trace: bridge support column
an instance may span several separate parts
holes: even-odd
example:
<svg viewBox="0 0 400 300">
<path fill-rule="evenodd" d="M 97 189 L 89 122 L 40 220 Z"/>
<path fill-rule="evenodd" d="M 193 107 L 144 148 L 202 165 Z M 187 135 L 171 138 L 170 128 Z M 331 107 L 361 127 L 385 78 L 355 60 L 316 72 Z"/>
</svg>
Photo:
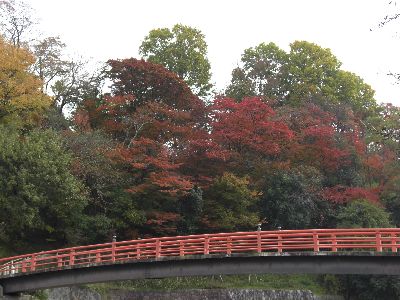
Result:
<svg viewBox="0 0 400 300">
<path fill-rule="evenodd" d="M 0 300 L 27 300 L 31 298 L 28 296 L 24 296 L 18 293 L 14 295 L 4 295 L 3 290 L 3 288 L 0 284 Z"/>
<path fill-rule="evenodd" d="M 26 300 L 31 299 L 30 296 L 23 296 L 22 294 L 18 293 L 11 295 L 4 295 L 3 290 L 3 288 L 0 284 L 0 300 Z"/>
</svg>

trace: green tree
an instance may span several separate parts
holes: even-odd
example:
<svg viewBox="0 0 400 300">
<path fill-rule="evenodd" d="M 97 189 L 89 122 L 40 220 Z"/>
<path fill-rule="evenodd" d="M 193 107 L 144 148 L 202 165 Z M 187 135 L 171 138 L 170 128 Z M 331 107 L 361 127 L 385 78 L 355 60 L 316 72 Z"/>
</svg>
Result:
<svg viewBox="0 0 400 300">
<path fill-rule="evenodd" d="M 370 150 L 376 150 L 387 149 L 394 152 L 400 158 L 400 107 L 395 106 L 389 103 L 382 103 L 379 107 L 377 113 L 370 116 L 366 122 L 367 134 L 367 140 L 370 145 Z"/>
<path fill-rule="evenodd" d="M 205 192 L 204 201 L 204 211 L 209 226 L 217 230 L 224 230 L 229 231 L 255 229 L 256 226 L 259 220 L 256 210 L 257 198 L 254 191 L 249 188 L 249 182 L 247 178 L 240 178 L 230 173 L 226 173 L 221 177 L 217 178 L 207 191 Z"/>
<path fill-rule="evenodd" d="M 396 276 L 382 276 L 360 275 L 339 275 L 340 289 L 346 300 L 363 300 L 386 299 L 399 299 L 400 295 L 400 277 Z M 338 227 L 351 228 L 358 228 L 391 227 L 390 220 L 390 214 L 381 207 L 361 199 L 350 203 L 340 211 L 337 217 Z"/>
<path fill-rule="evenodd" d="M 274 98 L 281 99 L 285 91 L 285 88 L 283 84 L 285 73 L 285 67 L 287 64 L 288 55 L 275 44 L 271 43 L 268 44 L 263 43 L 253 48 L 247 48 L 241 58 L 242 64 L 242 68 L 238 67 L 232 73 L 232 81 L 226 91 L 227 96 L 234 98 L 240 101 L 246 96 L 261 95 L 270 98 Z"/>
<path fill-rule="evenodd" d="M 291 49 L 289 55 L 289 63 L 287 67 L 287 79 L 290 89 L 288 99 L 290 103 L 297 103 L 319 95 L 330 95 L 334 92 L 333 88 L 334 78 L 341 64 L 335 56 L 331 53 L 330 49 L 325 49 L 315 44 L 304 41 L 296 41 L 290 45 Z"/>
<path fill-rule="evenodd" d="M 281 104 L 288 104 L 295 107 L 310 102 L 321 106 L 325 109 L 334 112 L 337 105 L 345 105 L 352 108 L 355 113 L 363 119 L 375 112 L 377 106 L 372 88 L 355 74 L 340 69 L 341 63 L 331 50 L 306 41 L 295 41 L 290 46 L 290 52 L 286 52 L 273 43 L 266 44 L 262 43 L 255 47 L 246 49 L 242 55 L 240 66 L 232 72 L 231 84 L 226 89 L 227 96 L 235 98 L 239 101 L 245 96 L 263 96 L 277 100 Z"/>
<path fill-rule="evenodd" d="M 340 290 L 346 300 L 365 300 L 388 299 L 392 300 L 400 298 L 400 276 L 358 275 L 343 275 L 339 276 L 338 275 L 339 281 Z"/>
<path fill-rule="evenodd" d="M 193 92 L 199 96 L 204 96 L 208 95 L 212 86 L 210 83 L 211 76 L 210 65 L 207 55 L 207 46 L 204 35 L 197 29 L 177 23 L 172 29 L 167 28 L 163 28 L 151 30 L 142 43 L 139 50 L 140 54 L 147 60 L 154 63 L 161 64 L 169 70 L 175 73 L 181 78 L 186 81 L 188 85 L 192 88 Z"/>
<path fill-rule="evenodd" d="M 397 175 L 389 179 L 387 183 L 385 184 L 384 189 L 382 195 L 382 201 L 386 206 L 387 209 L 391 214 L 393 222 L 398 226 L 400 225 L 400 172 L 398 171 L 397 170 Z"/>
<path fill-rule="evenodd" d="M 278 170 L 264 178 L 264 188 L 262 189 L 261 204 L 262 217 L 266 219 L 268 226 L 272 229 L 279 227 L 286 229 L 301 229 L 305 228 L 326 226 L 331 223 L 332 208 L 327 203 L 320 200 L 317 192 L 321 187 L 322 175 L 315 169 L 311 167 L 304 167 L 290 170 Z"/>
<path fill-rule="evenodd" d="M 291 50 L 289 54 L 288 77 L 288 82 L 289 90 L 287 99 L 289 104 L 294 105 L 306 101 L 310 101 L 323 107 L 327 110 L 336 113 L 336 108 L 338 105 L 350 107 L 358 118 L 364 119 L 375 113 L 377 106 L 376 100 L 374 98 L 375 91 L 367 84 L 360 77 L 353 73 L 340 69 L 341 63 L 335 55 L 327 48 L 323 48 L 315 44 L 304 41 L 297 41 L 291 44 Z"/>
<path fill-rule="evenodd" d="M 88 191 L 88 204 L 85 209 L 86 219 L 86 238 L 88 242 L 93 243 L 109 240 L 112 233 L 117 233 L 120 239 L 132 239 L 132 231 L 144 222 L 144 216 L 142 211 L 138 208 L 138 204 L 135 198 L 126 190 L 133 184 L 131 175 L 122 167 L 113 161 L 110 157 L 111 152 L 116 146 L 116 142 L 98 131 L 91 131 L 85 132 L 75 131 L 64 135 L 64 139 L 67 148 L 74 156 L 74 161 L 72 173 L 84 183 Z"/>
<path fill-rule="evenodd" d="M 179 211 L 181 219 L 178 225 L 178 232 L 184 234 L 193 234 L 199 231 L 201 218 L 204 209 L 203 192 L 201 188 L 196 186 L 191 189 L 189 193 L 180 199 Z"/>
<path fill-rule="evenodd" d="M 83 218 L 83 210 L 87 202 L 86 194 L 83 185 L 70 172 L 71 162 L 71 155 L 63 149 L 61 141 L 56 134 L 50 131 L 36 131 L 21 137 L 16 130 L 0 126 L 0 208 L 0 239 L 1 243 L 12 245 L 16 250 L 26 250 L 30 247 L 55 247 L 78 242 L 80 238 L 80 223 Z"/>
<path fill-rule="evenodd" d="M 238 67 L 232 71 L 231 75 L 232 77 L 230 85 L 227 88 L 225 92 L 226 96 L 233 98 L 237 101 L 242 101 L 246 97 L 256 96 L 257 95 L 255 87 L 253 82 L 247 75 L 243 69 Z"/>
<path fill-rule="evenodd" d="M 371 203 L 366 200 L 362 199 L 350 202 L 347 206 L 342 209 L 337 216 L 337 221 L 338 227 L 347 228 L 367 228 L 388 227 L 392 227 L 390 220 L 390 214 L 383 208 Z"/>
<path fill-rule="evenodd" d="M 352 108 L 358 118 L 363 120 L 377 113 L 378 111 L 378 106 L 374 96 L 375 96 L 375 92 L 362 78 L 351 72 L 340 70 L 335 74 L 333 84 L 334 92 L 327 91 L 327 96 L 332 95 L 332 101 L 334 105 L 340 104 L 344 104 Z"/>
</svg>

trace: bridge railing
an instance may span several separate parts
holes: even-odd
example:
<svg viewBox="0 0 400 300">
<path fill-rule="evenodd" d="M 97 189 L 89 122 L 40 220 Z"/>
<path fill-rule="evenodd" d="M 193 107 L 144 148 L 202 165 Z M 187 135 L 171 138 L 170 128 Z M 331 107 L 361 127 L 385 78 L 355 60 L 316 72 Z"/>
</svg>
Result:
<svg viewBox="0 0 400 300">
<path fill-rule="evenodd" d="M 0 259 L 0 276 L 11 276 L 19 273 L 38 272 L 113 263 L 152 259 L 158 259 L 162 257 L 179 257 L 191 255 L 205 255 L 220 254 L 229 255 L 237 253 L 288 252 L 323 252 L 354 251 L 397 252 L 400 246 L 400 228 L 382 228 L 364 229 L 321 229 L 297 230 L 263 231 L 209 234 L 169 237 L 151 238 L 92 245 L 67 248 L 22 255 Z"/>
</svg>

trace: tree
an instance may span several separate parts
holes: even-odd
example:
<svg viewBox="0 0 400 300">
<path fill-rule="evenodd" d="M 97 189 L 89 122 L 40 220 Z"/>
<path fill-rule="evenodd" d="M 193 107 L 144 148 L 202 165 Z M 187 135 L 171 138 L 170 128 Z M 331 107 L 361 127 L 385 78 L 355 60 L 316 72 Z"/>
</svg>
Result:
<svg viewBox="0 0 400 300">
<path fill-rule="evenodd" d="M 276 45 L 273 43 L 266 44 L 262 43 L 254 48 L 247 48 L 241 58 L 242 66 L 235 69 L 232 73 L 232 81 L 226 91 L 227 96 L 234 98 L 240 101 L 245 97 L 254 96 L 265 96 L 269 98 L 282 100 L 285 92 L 284 80 L 285 72 L 285 67 L 287 64 L 288 55 Z"/>
<path fill-rule="evenodd" d="M 341 64 L 335 56 L 331 53 L 330 49 L 325 49 L 315 44 L 304 41 L 296 41 L 290 45 L 291 49 L 289 55 L 289 64 L 287 68 L 288 74 L 288 78 L 287 78 L 290 89 L 288 97 L 288 101 L 292 103 L 298 103 L 319 95 L 327 95 L 332 94 L 333 85 L 333 79 Z"/>
<path fill-rule="evenodd" d="M 115 143 L 115 147 L 108 152 L 108 157 L 130 176 L 129 185 L 126 189 L 131 195 L 132 199 L 137 205 L 137 209 L 145 215 L 146 221 L 140 228 L 142 234 L 149 235 L 165 235 L 176 231 L 181 220 L 179 204 L 181 199 L 188 197 L 194 187 L 190 177 L 181 173 L 181 155 L 186 152 L 187 145 L 193 133 L 203 128 L 204 124 L 205 107 L 202 101 L 194 95 L 184 81 L 175 74 L 156 64 L 142 60 L 128 59 L 119 61 L 113 60 L 108 61 L 111 68 L 108 73 L 112 83 L 112 95 L 105 95 L 97 99 L 83 101 L 75 115 L 77 129 L 89 132 L 93 130 L 100 130 L 111 137 Z"/>
<path fill-rule="evenodd" d="M 341 63 L 332 53 L 330 49 L 323 48 L 315 44 L 304 41 L 295 41 L 291 46 L 291 50 L 289 54 L 289 63 L 287 68 L 289 89 L 288 98 L 289 103 L 296 104 L 304 101 L 308 101 L 321 106 L 330 111 L 334 112 L 331 106 L 344 105 L 349 106 L 359 118 L 364 119 L 374 112 L 377 105 L 374 96 L 374 92 L 371 87 L 355 74 L 340 69 Z"/>
<path fill-rule="evenodd" d="M 384 210 L 385 209 L 364 199 L 360 199 L 351 202 L 345 207 L 340 211 L 337 217 L 338 226 L 344 228 L 377 228 L 392 227 L 390 220 L 390 214 Z"/>
<path fill-rule="evenodd" d="M 351 127 L 350 131 L 352 135 L 348 136 L 345 132 L 338 129 L 338 119 L 332 114 L 324 110 L 320 107 L 314 104 L 305 104 L 295 108 L 287 105 L 282 107 L 277 110 L 280 120 L 285 123 L 292 132 L 295 137 L 296 145 L 289 150 L 291 160 L 296 163 L 309 165 L 315 167 L 323 173 L 332 176 L 350 163 L 350 153 L 357 145 L 359 135 L 356 128 Z"/>
<path fill-rule="evenodd" d="M 207 57 L 207 45 L 204 39 L 204 35 L 198 30 L 194 28 L 180 24 L 176 24 L 171 30 L 168 28 L 163 28 L 151 30 L 140 46 L 139 53 L 147 60 L 154 63 L 161 64 L 169 70 L 177 74 L 181 79 L 185 80 L 197 96 L 207 96 L 212 86 L 210 83 L 211 76 L 210 69 L 210 64 Z"/>
<path fill-rule="evenodd" d="M 137 100 L 131 103 L 131 110 L 134 111 L 137 107 L 142 105 L 149 101 L 154 101 L 166 104 L 174 108 L 189 111 L 197 109 L 201 109 L 204 105 L 192 92 L 185 82 L 172 72 L 169 71 L 160 65 L 142 60 L 132 58 L 121 60 L 109 60 L 108 63 L 111 68 L 108 73 L 109 78 L 113 81 L 112 90 L 114 95 L 132 95 Z"/>
<path fill-rule="evenodd" d="M 133 237 L 138 235 L 132 232 L 135 228 L 140 229 L 143 234 L 157 235 L 170 234 L 176 230 L 178 221 L 177 198 L 189 192 L 192 187 L 191 182 L 178 171 L 180 164 L 175 161 L 175 152 L 164 143 L 163 130 L 168 131 L 169 118 L 162 111 L 157 109 L 157 103 L 151 109 L 145 105 L 138 108 L 135 113 L 129 113 L 130 102 L 123 99 L 132 99 L 132 97 L 114 96 L 97 109 L 89 105 L 95 101 L 86 102 L 86 110 L 80 110 L 74 119 L 78 120 L 83 119 L 78 128 L 87 130 L 86 135 L 90 136 L 92 126 L 115 139 L 101 146 L 107 148 L 102 159 L 112 169 L 102 173 L 102 164 L 94 163 L 91 168 L 83 168 L 83 175 L 89 170 L 100 168 L 99 170 L 84 176 L 91 180 L 89 185 L 94 194 L 94 200 L 99 199 L 101 203 L 94 203 L 95 215 L 98 215 L 97 211 L 104 213 L 117 231 L 128 237 L 131 230 Z M 98 156 L 94 153 L 83 157 L 89 162 Z M 96 187 L 98 181 L 107 183 L 104 187 Z M 157 121 L 158 113 L 161 119 Z M 81 125 L 87 123 L 93 126 Z M 105 191 L 107 195 L 102 196 Z M 110 179 L 110 174 L 114 174 Z"/>
<path fill-rule="evenodd" d="M 88 62 L 80 58 L 70 59 L 63 53 L 66 46 L 58 37 L 48 37 L 34 43 L 32 47 L 36 60 L 33 69 L 34 73 L 42 80 L 43 84 L 42 91 L 53 96 L 55 110 L 62 115 L 64 108 L 75 108 L 81 102 L 87 99 L 93 99 L 100 96 L 103 82 L 103 71 L 101 67 L 89 73 L 87 69 Z"/>
<path fill-rule="evenodd" d="M 35 21 L 32 17 L 32 8 L 28 5 L 22 1 L 8 0 L 2 0 L 0 3 L 0 23 L 1 35 L 15 47 L 20 47 L 24 45 L 27 41 L 22 37 L 29 33 L 31 28 Z"/>
<path fill-rule="evenodd" d="M 1 126 L 0 131 L 0 204 L 2 208 L 0 212 L 0 222 L 1 242 L 14 246 L 14 250 L 25 251 L 30 247 L 46 248 L 50 247 L 54 248 L 59 247 L 68 243 L 73 244 L 81 241 L 81 223 L 83 218 L 83 211 L 87 202 L 85 191 L 82 183 L 71 174 L 70 169 L 72 161 L 70 152 L 66 152 L 59 137 L 51 131 L 35 131 L 22 137 L 16 130 Z"/>
<path fill-rule="evenodd" d="M 66 144 L 66 148 L 74 155 L 71 172 L 84 183 L 88 191 L 88 204 L 85 210 L 87 224 L 86 237 L 87 242 L 92 243 L 108 240 L 114 232 L 118 233 L 119 238 L 126 239 L 134 238 L 131 232 L 145 221 L 143 212 L 138 208 L 138 204 L 132 196 L 127 190 L 133 182 L 132 177 L 126 170 L 119 165 L 110 157 L 110 154 L 115 148 L 117 144 L 103 133 L 96 131 L 81 132 L 77 131 L 71 132 L 64 133 L 63 138 Z"/>
<path fill-rule="evenodd" d="M 381 104 L 377 113 L 369 117 L 366 123 L 366 128 L 367 142 L 369 143 L 371 150 L 378 150 L 386 149 L 393 152 L 400 158 L 400 147 L 399 143 L 400 139 L 400 108 L 389 103 Z"/>
<path fill-rule="evenodd" d="M 374 91 L 361 78 L 354 74 L 340 69 L 341 63 L 332 53 L 330 49 L 323 48 L 313 43 L 302 41 L 295 41 L 290 46 L 290 50 L 288 54 L 273 43 L 266 44 L 262 43 L 255 47 L 246 49 L 242 55 L 240 66 L 233 71 L 231 83 L 226 90 L 226 94 L 240 101 L 245 96 L 254 96 L 264 97 L 276 100 L 278 104 L 282 105 L 288 104 L 295 107 L 310 103 L 318 105 L 329 111 L 335 112 L 335 108 L 339 105 L 345 105 L 349 107 L 360 117 L 364 119 L 373 114 L 377 106 L 374 96 Z"/>
<path fill-rule="evenodd" d="M 181 234 L 193 234 L 202 231 L 201 224 L 201 218 L 203 214 L 204 207 L 203 192 L 201 188 L 195 185 L 186 196 L 182 197 L 179 203 L 179 213 L 181 217 L 180 221 L 178 225 L 178 232 Z"/>
<path fill-rule="evenodd" d="M 205 193 L 204 199 L 205 203 L 204 208 L 205 219 L 204 221 L 211 230 L 222 231 L 220 230 L 233 231 L 255 229 L 256 225 L 258 224 L 259 218 L 256 211 L 257 199 L 256 195 L 257 193 L 249 188 L 249 182 L 247 178 L 240 178 L 231 173 L 225 173 L 220 177 L 215 179 L 214 183 L 210 187 Z"/>
<path fill-rule="evenodd" d="M 75 60 L 63 61 L 62 71 L 54 79 L 50 88 L 54 99 L 54 104 L 59 113 L 61 114 L 65 108 L 75 108 L 86 99 L 94 99 L 100 96 L 104 78 L 104 76 L 102 68 L 95 70 L 90 73 L 86 71 L 87 62 L 77 59 Z"/>
<path fill-rule="evenodd" d="M 286 229 L 300 229 L 314 227 L 323 227 L 331 224 L 332 207 L 322 201 L 318 193 L 321 189 L 323 176 L 315 168 L 302 166 L 298 168 L 289 170 L 277 170 L 271 174 L 269 174 L 263 178 L 263 186 L 261 198 L 261 205 L 262 217 L 266 218 L 267 226 L 271 229 L 275 229 L 279 227 Z"/>
<path fill-rule="evenodd" d="M 325 199 L 333 203 L 346 204 L 358 199 L 364 199 L 372 203 L 377 204 L 379 201 L 379 188 L 354 187 L 350 186 L 337 185 L 325 188 L 322 194 Z"/>
<path fill-rule="evenodd" d="M 50 97 L 41 92 L 42 83 L 39 78 L 28 71 L 34 62 L 34 57 L 26 50 L 22 48 L 18 48 L 6 42 L 0 37 L 0 64 L 2 67 L 0 71 L 0 123 L 7 123 L 12 122 L 26 126 L 31 126 L 38 123 L 45 109 L 49 107 L 52 101 Z"/>
<path fill-rule="evenodd" d="M 36 61 L 33 66 L 33 70 L 42 81 L 43 83 L 43 89 L 46 93 L 50 92 L 50 86 L 52 81 L 58 76 L 62 75 L 65 71 L 65 64 L 66 62 L 62 60 L 62 52 L 66 45 L 61 41 L 59 37 L 49 37 L 37 42 L 33 46 L 33 53 L 36 57 Z"/>
<path fill-rule="evenodd" d="M 163 66 L 140 60 L 130 59 L 120 61 L 110 60 L 111 69 L 108 74 L 113 81 L 113 96 L 106 96 L 93 107 L 86 107 L 86 111 L 93 126 L 101 127 L 111 133 L 120 141 L 129 147 L 140 138 L 147 138 L 171 147 L 174 151 L 183 151 L 189 136 L 194 131 L 203 129 L 205 122 L 205 109 L 204 104 L 198 97 L 194 95 L 184 81 L 177 77 L 177 75 L 167 70 Z M 95 124 L 93 119 L 97 120 Z"/>
<path fill-rule="evenodd" d="M 337 105 L 338 104 L 343 104 L 351 108 L 356 116 L 361 120 L 365 120 L 369 117 L 376 114 L 378 110 L 378 105 L 374 97 L 376 92 L 371 88 L 371 86 L 365 83 L 362 78 L 353 73 L 343 70 L 339 70 L 335 76 L 333 86 L 336 91 L 332 97 L 332 102 Z"/>
<path fill-rule="evenodd" d="M 396 276 L 356 275 L 338 275 L 341 291 L 344 295 L 345 299 L 351 299 L 358 300 L 383 298 L 388 299 L 397 299 L 400 295 L 400 278 Z M 345 228 L 377 228 L 392 227 L 390 220 L 390 214 L 384 210 L 384 208 L 363 199 L 361 199 L 350 202 L 346 207 L 342 208 L 337 217 L 338 226 Z"/>
<path fill-rule="evenodd" d="M 393 222 L 397 227 L 400 223 L 400 173 L 397 168 L 396 174 L 390 178 L 386 184 L 384 185 L 383 190 L 381 197 L 382 197 L 382 201 L 386 206 L 387 209 L 391 214 Z"/>
<path fill-rule="evenodd" d="M 173 196 L 185 194 L 192 188 L 192 184 L 189 179 L 179 173 L 179 164 L 174 161 L 170 155 L 168 147 L 158 142 L 148 138 L 139 138 L 133 142 L 131 147 L 127 147 L 119 146 L 114 152 L 114 158 L 120 162 L 130 166 L 131 173 L 134 178 L 134 185 L 128 190 L 134 193 L 149 193 L 149 191 L 156 191 L 165 193 Z"/>
<path fill-rule="evenodd" d="M 343 295 L 345 300 L 364 300 L 387 299 L 398 299 L 400 296 L 400 276 L 390 276 L 368 275 L 338 275 L 340 287 L 340 291 Z"/>
<path fill-rule="evenodd" d="M 230 85 L 226 89 L 225 93 L 227 97 L 232 98 L 239 102 L 246 97 L 250 97 L 259 95 L 254 87 L 255 83 L 249 77 L 242 68 L 238 67 L 232 71 L 231 75 L 232 77 Z"/>
<path fill-rule="evenodd" d="M 262 169 L 264 165 L 264 161 L 272 160 L 285 152 L 290 144 L 293 136 L 292 132 L 285 123 L 274 118 L 275 112 L 269 105 L 263 102 L 258 98 L 248 98 L 239 103 L 230 98 L 216 99 L 211 107 L 212 129 L 209 142 L 203 144 L 208 147 L 207 156 L 212 159 L 217 159 L 242 174 L 249 174 L 250 170 L 255 171 Z"/>
</svg>

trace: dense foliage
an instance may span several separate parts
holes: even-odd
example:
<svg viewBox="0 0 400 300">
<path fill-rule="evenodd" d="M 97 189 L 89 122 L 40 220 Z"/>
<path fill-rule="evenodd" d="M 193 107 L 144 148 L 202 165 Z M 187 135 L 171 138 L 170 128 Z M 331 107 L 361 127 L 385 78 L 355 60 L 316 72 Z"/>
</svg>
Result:
<svg viewBox="0 0 400 300">
<path fill-rule="evenodd" d="M 373 91 L 356 76 L 340 69 L 340 62 L 330 51 L 311 43 L 295 41 L 288 54 L 271 43 L 248 49 L 243 53 L 241 70 L 236 70 L 227 91 L 208 104 L 204 103 L 180 76 L 153 62 L 133 58 L 109 60 L 102 77 L 111 83 L 111 93 L 99 93 L 100 86 L 94 87 L 93 93 L 78 88 L 70 97 L 76 106 L 69 124 L 57 111 L 59 107 L 57 95 L 49 96 L 45 94 L 49 78 L 61 70 L 60 47 L 64 47 L 58 39 L 49 39 L 33 46 L 33 53 L 2 40 L 2 47 L 9 53 L 3 57 L 2 105 L 2 135 L 7 146 L 1 148 L 2 181 L 7 187 L 2 188 L 5 218 L 18 208 L 27 207 L 26 224 L 2 222 L 3 241 L 15 233 L 22 245 L 33 238 L 43 244 L 50 239 L 62 243 L 105 241 L 114 233 L 125 239 L 139 237 L 214 231 L 253 230 L 260 221 L 264 229 L 287 228 L 374 226 L 378 221 L 387 227 L 400 221 L 397 209 L 400 205 L 398 184 L 399 174 L 399 108 L 388 104 L 377 105 L 373 97 Z M 48 175 L 58 182 L 35 181 L 34 176 L 45 176 L 55 171 L 60 178 Z M 68 215 L 58 205 L 67 199 L 74 217 Z M 241 72 L 241 78 L 252 88 L 247 90 L 237 82 L 236 72 Z M 70 222 L 59 227 L 58 213 Z M 53 215 L 48 220 L 41 211 L 45 208 Z M 38 163 L 43 169 L 32 174 L 35 169 L 32 163 Z M 146 39 L 147 43 L 159 33 L 153 31 Z M 17 242 L 14 250 L 22 251 Z M 179 25 L 177 29 L 190 30 Z M 34 61 L 35 54 L 41 65 Z"/>
<path fill-rule="evenodd" d="M 134 58 L 109 60 L 103 73 L 91 76 L 61 59 L 60 52 L 64 45 L 56 37 L 43 40 L 30 47 L 0 38 L 0 247 L 12 253 L 25 252 L 31 247 L 39 249 L 79 243 L 98 243 L 108 241 L 114 233 L 121 239 L 218 231 L 254 230 L 260 222 L 264 229 L 276 229 L 391 226 L 400 224 L 400 147 L 400 109 L 390 104 L 376 104 L 372 88 L 356 75 L 341 69 L 341 63 L 330 50 L 305 41 L 294 41 L 287 53 L 272 43 L 259 45 L 244 51 L 241 65 L 232 72 L 232 80 L 225 93 L 207 104 L 201 98 L 210 90 L 210 76 L 204 37 L 198 30 L 178 24 L 172 29 L 160 29 L 150 32 L 139 49 L 147 60 Z M 397 286 L 377 279 L 377 287 L 397 294 Z M 342 287 L 362 286 L 365 282 L 343 278 Z M 101 81 L 110 82 L 110 92 L 101 92 Z M 71 117 L 67 120 L 61 113 L 67 106 Z"/>
<path fill-rule="evenodd" d="M 41 91 L 41 80 L 28 71 L 35 60 L 34 56 L 25 49 L 15 47 L 7 42 L 0 36 L 0 124 L 17 123 L 18 126 L 32 126 L 37 125 L 39 117 L 51 103 L 51 99 Z"/>
<path fill-rule="evenodd" d="M 71 173 L 72 158 L 70 153 L 65 150 L 59 137 L 51 131 L 35 131 L 23 136 L 19 136 L 18 131 L 5 127 L 0 127 L 0 203 L 1 207 L 0 214 L 0 242 L 16 248 L 27 249 L 31 247 L 55 247 L 82 241 L 80 237 L 80 224 L 84 218 L 83 211 L 87 203 L 87 199 L 83 184 Z"/>
<path fill-rule="evenodd" d="M 180 24 L 176 24 L 172 29 L 166 28 L 162 28 L 151 30 L 142 43 L 139 50 L 140 54 L 148 61 L 162 65 L 171 71 L 177 74 L 180 78 L 184 79 L 197 95 L 202 96 L 208 95 L 212 86 L 210 82 L 211 76 L 210 67 L 210 63 L 207 57 L 207 46 L 204 35 L 198 29 Z"/>
</svg>

